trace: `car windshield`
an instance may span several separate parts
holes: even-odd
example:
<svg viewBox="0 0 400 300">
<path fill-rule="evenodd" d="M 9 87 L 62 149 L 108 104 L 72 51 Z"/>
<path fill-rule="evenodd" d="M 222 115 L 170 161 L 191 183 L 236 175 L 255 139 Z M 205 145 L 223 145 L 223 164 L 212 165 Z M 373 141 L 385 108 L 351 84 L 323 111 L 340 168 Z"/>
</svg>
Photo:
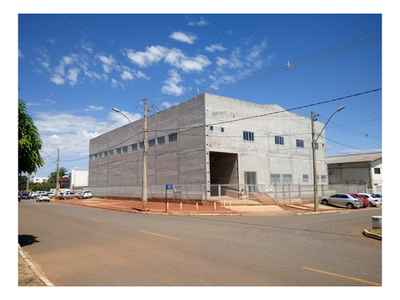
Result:
<svg viewBox="0 0 400 300">
<path fill-rule="evenodd" d="M 358 197 L 355 195 L 351 194 L 352 197 L 357 199 Z"/>
</svg>

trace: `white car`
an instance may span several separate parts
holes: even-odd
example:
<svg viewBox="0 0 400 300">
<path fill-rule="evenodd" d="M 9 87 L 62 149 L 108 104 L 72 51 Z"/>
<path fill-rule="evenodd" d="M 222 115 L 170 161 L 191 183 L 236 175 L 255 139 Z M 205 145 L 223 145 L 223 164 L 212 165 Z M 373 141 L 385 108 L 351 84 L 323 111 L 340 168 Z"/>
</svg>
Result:
<svg viewBox="0 0 400 300">
<path fill-rule="evenodd" d="M 374 197 L 370 194 L 362 193 L 359 194 L 364 195 L 367 197 L 370 204 L 369 206 L 378 207 L 376 206 L 381 206 L 382 204 L 382 198 L 378 198 Z"/>
<path fill-rule="evenodd" d="M 40 201 L 49 202 L 50 200 L 50 196 L 49 198 L 48 194 L 43 193 L 41 194 L 37 197 L 36 202 L 42 202 Z"/>
<path fill-rule="evenodd" d="M 92 193 L 90 191 L 86 190 L 83 191 L 78 194 L 78 198 L 81 199 L 93 198 L 92 197 Z"/>
</svg>

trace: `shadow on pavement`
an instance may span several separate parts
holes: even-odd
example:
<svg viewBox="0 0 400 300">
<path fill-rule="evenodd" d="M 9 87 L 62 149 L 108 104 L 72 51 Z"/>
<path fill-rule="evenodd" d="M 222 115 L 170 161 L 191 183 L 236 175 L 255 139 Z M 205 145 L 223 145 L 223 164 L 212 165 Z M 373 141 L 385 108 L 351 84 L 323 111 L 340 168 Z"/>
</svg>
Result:
<svg viewBox="0 0 400 300">
<path fill-rule="evenodd" d="M 39 242 L 37 239 L 37 237 L 32 235 L 18 235 L 18 242 L 20 245 L 22 247 L 33 244 Z"/>
</svg>

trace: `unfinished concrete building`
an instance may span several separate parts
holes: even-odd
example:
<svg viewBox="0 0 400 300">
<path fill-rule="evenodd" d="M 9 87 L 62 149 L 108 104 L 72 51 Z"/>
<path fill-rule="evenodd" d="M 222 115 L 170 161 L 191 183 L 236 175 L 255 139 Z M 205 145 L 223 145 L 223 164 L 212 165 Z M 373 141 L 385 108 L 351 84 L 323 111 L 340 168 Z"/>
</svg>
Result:
<svg viewBox="0 0 400 300">
<path fill-rule="evenodd" d="M 214 185 L 237 186 L 234 190 L 240 192 L 242 185 L 252 185 L 254 190 L 259 185 L 290 184 L 311 185 L 313 181 L 311 126 L 310 119 L 288 111 L 275 104 L 265 105 L 209 94 L 202 94 L 148 117 L 148 183 L 150 193 L 154 193 L 154 189 L 161 190 L 161 198 L 166 185 L 190 186 L 192 190 L 198 189 L 197 197 L 194 192 L 188 197 L 206 199 L 216 193 Z M 130 123 L 90 140 L 89 186 L 93 193 L 108 196 L 131 196 L 140 197 L 142 180 L 143 140 Z M 317 173 L 319 182 L 327 182 L 326 152 L 324 134 L 321 134 L 317 144 Z M 139 131 L 143 129 L 143 119 L 132 123 Z M 315 122 L 315 130 L 318 134 L 323 128 L 323 123 Z"/>
</svg>

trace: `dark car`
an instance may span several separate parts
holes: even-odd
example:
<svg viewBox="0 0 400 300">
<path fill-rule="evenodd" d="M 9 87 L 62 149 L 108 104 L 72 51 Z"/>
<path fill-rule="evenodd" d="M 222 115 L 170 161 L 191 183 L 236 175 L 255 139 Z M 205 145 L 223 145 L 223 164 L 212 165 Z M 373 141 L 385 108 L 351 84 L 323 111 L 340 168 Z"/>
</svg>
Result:
<svg viewBox="0 0 400 300">
<path fill-rule="evenodd" d="M 20 197 L 22 199 L 30 199 L 29 195 L 30 194 L 25 192 L 21 194 Z"/>
<path fill-rule="evenodd" d="M 366 197 L 363 195 L 357 193 L 353 193 L 350 195 L 354 195 L 358 197 L 362 202 L 364 208 L 368 206 L 369 206 L 369 202 L 367 198 L 368 197 Z"/>
</svg>

